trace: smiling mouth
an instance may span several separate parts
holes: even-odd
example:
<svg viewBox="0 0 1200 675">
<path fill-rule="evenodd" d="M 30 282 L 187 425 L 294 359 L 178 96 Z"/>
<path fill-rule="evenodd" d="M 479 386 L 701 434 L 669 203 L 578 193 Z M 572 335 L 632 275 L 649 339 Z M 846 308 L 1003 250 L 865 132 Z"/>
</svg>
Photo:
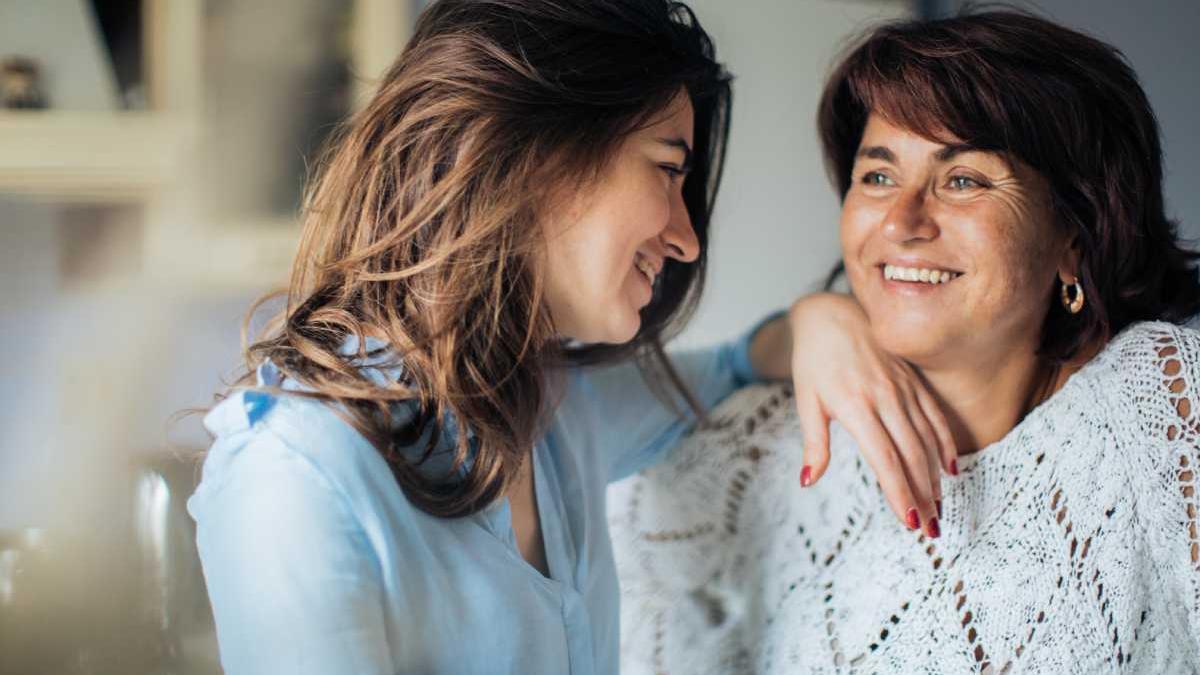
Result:
<svg viewBox="0 0 1200 675">
<path fill-rule="evenodd" d="M 920 283 L 935 285 L 948 283 L 960 277 L 961 273 L 947 270 L 898 266 L 886 263 L 883 267 L 883 275 L 885 280 Z"/>
</svg>

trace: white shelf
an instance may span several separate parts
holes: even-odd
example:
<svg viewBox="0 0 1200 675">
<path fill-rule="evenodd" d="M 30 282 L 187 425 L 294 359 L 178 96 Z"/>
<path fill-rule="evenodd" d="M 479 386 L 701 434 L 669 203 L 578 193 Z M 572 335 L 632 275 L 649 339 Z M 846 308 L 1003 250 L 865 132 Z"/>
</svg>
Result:
<svg viewBox="0 0 1200 675">
<path fill-rule="evenodd" d="M 85 199 L 91 201 L 131 201 L 144 199 L 168 183 L 174 176 L 195 134 L 195 124 L 185 116 L 150 112 L 0 111 L 0 192 L 22 194 L 55 199 Z"/>
<path fill-rule="evenodd" d="M 204 94 L 206 0 L 145 0 L 143 22 L 148 111 L 0 110 L 0 195 L 22 195 L 55 203 L 140 204 L 144 217 L 140 259 L 126 262 L 139 271 L 135 279 L 113 278 L 112 284 L 141 283 L 151 286 L 188 286 L 202 292 L 235 292 L 286 283 L 299 236 L 299 225 L 288 214 L 235 213 L 218 219 L 210 218 L 202 202 L 206 193 L 199 188 L 205 172 L 199 145 L 213 133 Z M 406 0 L 352 0 L 354 11 L 350 28 L 351 60 L 357 88 L 356 104 L 364 102 L 379 78 L 403 48 L 412 29 L 412 4 Z"/>
</svg>

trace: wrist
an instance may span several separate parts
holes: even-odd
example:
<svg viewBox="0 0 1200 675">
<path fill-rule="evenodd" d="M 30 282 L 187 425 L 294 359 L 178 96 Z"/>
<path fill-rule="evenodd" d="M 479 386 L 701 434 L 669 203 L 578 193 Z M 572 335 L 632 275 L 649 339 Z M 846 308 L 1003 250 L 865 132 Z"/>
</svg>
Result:
<svg viewBox="0 0 1200 675">
<path fill-rule="evenodd" d="M 796 330 L 810 322 L 820 323 L 822 321 L 836 320 L 851 316 L 860 317 L 863 312 L 854 297 L 846 294 L 831 292 L 820 292 L 802 296 L 793 302 L 788 311 L 788 322 L 793 331 L 803 332 Z"/>
</svg>

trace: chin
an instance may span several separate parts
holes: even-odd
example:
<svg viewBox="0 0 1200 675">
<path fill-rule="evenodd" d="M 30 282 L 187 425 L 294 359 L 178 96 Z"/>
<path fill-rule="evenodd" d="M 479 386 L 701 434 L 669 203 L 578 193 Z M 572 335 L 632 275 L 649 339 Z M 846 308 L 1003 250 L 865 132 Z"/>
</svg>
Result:
<svg viewBox="0 0 1200 675">
<path fill-rule="evenodd" d="M 641 324 L 640 316 L 637 312 L 627 308 L 621 307 L 593 317 L 586 330 L 576 331 L 572 338 L 581 342 L 595 344 L 623 344 L 629 342 L 636 336 Z"/>
<path fill-rule="evenodd" d="M 641 327 L 641 320 L 640 313 L 635 307 L 622 305 L 614 308 L 603 318 L 605 322 L 604 339 L 599 340 L 608 344 L 622 344 L 627 343 L 634 339 Z"/>
<path fill-rule="evenodd" d="M 947 351 L 943 332 L 934 322 L 920 321 L 896 321 L 892 320 L 878 321 L 872 320 L 872 333 L 876 341 L 884 351 L 892 355 L 912 362 L 916 365 L 934 360 Z"/>
<path fill-rule="evenodd" d="M 637 334 L 640 328 L 640 318 L 635 314 L 632 321 L 621 321 L 615 325 L 611 326 L 608 332 L 608 339 L 603 341 L 612 344 L 622 344 L 630 342 Z"/>
</svg>

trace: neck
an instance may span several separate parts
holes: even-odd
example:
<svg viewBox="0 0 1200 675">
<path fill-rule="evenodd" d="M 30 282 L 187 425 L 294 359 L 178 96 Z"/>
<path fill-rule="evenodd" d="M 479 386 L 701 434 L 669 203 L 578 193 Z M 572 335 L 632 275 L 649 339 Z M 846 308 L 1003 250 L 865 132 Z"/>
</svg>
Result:
<svg viewBox="0 0 1200 675">
<path fill-rule="evenodd" d="M 1065 375 L 1036 355 L 1031 347 L 992 358 L 973 358 L 948 367 L 921 367 L 921 371 L 945 414 L 960 455 L 970 454 L 1000 440 L 1024 418 L 1026 414 L 1061 386 Z"/>
</svg>

